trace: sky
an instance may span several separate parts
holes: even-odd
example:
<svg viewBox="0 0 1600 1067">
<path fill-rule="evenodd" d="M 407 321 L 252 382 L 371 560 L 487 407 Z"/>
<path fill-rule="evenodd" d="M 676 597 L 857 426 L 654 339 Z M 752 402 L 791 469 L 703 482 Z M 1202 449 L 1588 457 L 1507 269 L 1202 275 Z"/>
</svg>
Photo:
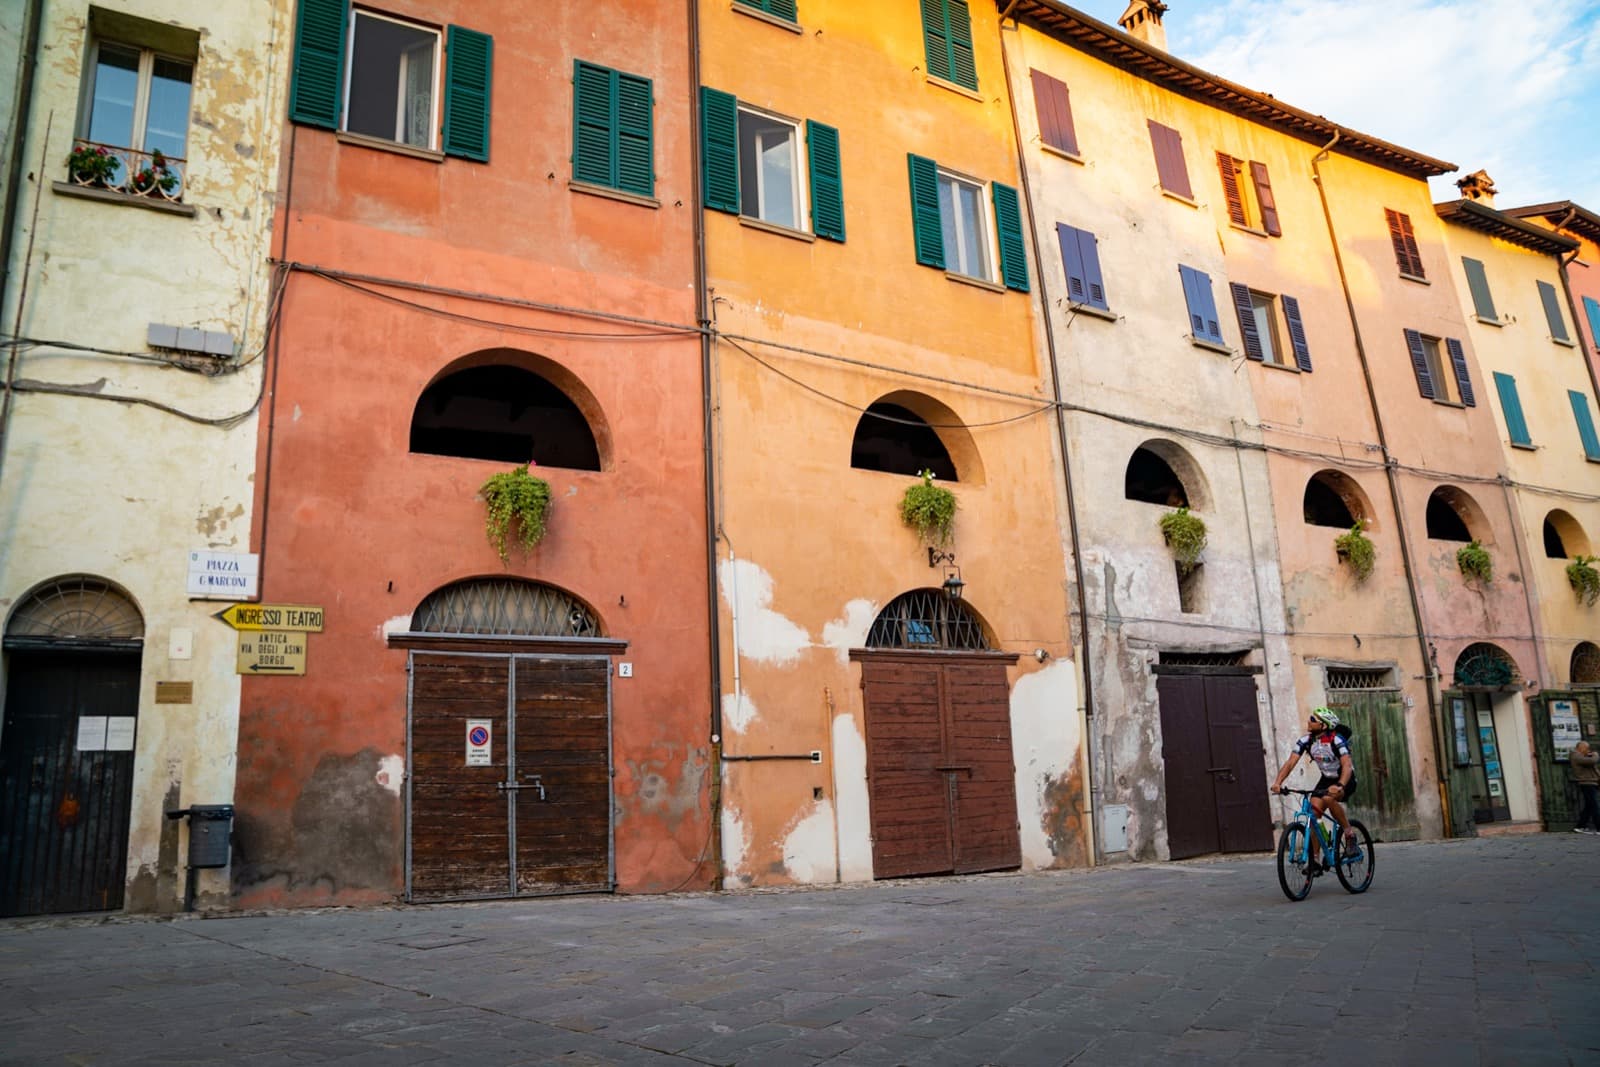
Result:
<svg viewBox="0 0 1600 1067">
<path fill-rule="evenodd" d="M 1352 129 L 1458 165 L 1458 172 L 1430 181 L 1436 202 L 1460 197 L 1453 181 L 1476 170 L 1486 169 L 1496 184 L 1500 208 L 1568 199 L 1600 212 L 1600 0 L 1172 0 L 1164 20 L 1172 56 Z M 1080 11 L 1114 25 L 1128 0 L 1066 0 Z"/>
</svg>

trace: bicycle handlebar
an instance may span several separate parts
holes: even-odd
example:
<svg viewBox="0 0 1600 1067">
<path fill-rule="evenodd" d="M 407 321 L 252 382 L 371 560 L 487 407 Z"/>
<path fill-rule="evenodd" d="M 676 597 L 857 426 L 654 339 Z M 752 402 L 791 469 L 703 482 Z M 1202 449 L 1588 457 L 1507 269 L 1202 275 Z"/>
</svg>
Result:
<svg viewBox="0 0 1600 1067">
<path fill-rule="evenodd" d="M 1279 795 L 1299 794 L 1299 795 L 1315 797 L 1320 796 L 1325 796 L 1326 792 L 1322 790 L 1311 790 L 1283 787 L 1278 790 Z"/>
</svg>

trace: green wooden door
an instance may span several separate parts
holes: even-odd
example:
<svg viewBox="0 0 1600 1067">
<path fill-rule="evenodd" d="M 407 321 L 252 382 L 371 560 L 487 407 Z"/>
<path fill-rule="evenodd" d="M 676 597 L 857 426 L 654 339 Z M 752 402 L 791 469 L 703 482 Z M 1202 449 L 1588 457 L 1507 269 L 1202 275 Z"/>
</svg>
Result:
<svg viewBox="0 0 1600 1067">
<path fill-rule="evenodd" d="M 1353 817 L 1362 821 L 1379 841 L 1414 840 L 1420 837 L 1403 702 L 1398 691 L 1336 691 L 1329 691 L 1329 704 L 1351 728 L 1350 747 L 1359 785 L 1355 799 L 1348 806 Z"/>
<path fill-rule="evenodd" d="M 1582 737 L 1594 744 L 1600 744 L 1600 695 L 1588 690 L 1562 691 L 1547 690 L 1528 699 L 1535 744 L 1535 755 L 1540 796 L 1540 817 L 1547 832 L 1570 831 L 1573 827 L 1578 805 L 1577 791 L 1570 778 L 1569 764 L 1563 759 L 1557 759 L 1552 711 L 1552 704 L 1559 704 L 1556 719 L 1567 721 L 1571 713 L 1576 713 Z"/>
</svg>

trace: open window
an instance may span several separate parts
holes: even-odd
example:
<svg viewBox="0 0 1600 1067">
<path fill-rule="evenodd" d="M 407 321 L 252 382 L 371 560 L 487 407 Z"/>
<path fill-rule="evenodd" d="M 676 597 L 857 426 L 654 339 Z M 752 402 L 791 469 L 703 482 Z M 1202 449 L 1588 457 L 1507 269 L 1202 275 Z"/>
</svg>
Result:
<svg viewBox="0 0 1600 1067">
<path fill-rule="evenodd" d="M 1441 486 L 1430 494 L 1426 511 L 1426 529 L 1428 539 L 1464 543 L 1476 540 L 1487 543 L 1488 523 L 1481 509 L 1469 494 L 1453 486 Z"/>
<path fill-rule="evenodd" d="M 1543 539 L 1544 551 L 1547 558 L 1566 560 L 1579 555 L 1589 555 L 1590 544 L 1582 528 L 1571 514 L 1561 509 L 1554 509 L 1546 516 L 1543 523 Z"/>
<path fill-rule="evenodd" d="M 1303 497 L 1303 519 L 1306 524 L 1347 530 L 1358 523 L 1369 525 L 1371 521 L 1371 507 L 1364 492 L 1351 477 L 1341 472 L 1329 469 L 1317 472 L 1308 482 Z"/>
<path fill-rule="evenodd" d="M 1199 469 L 1187 452 L 1170 441 L 1154 439 L 1142 443 L 1131 455 L 1125 471 L 1124 494 L 1126 499 L 1169 507 L 1188 507 L 1203 509 L 1206 503 Z"/>
<path fill-rule="evenodd" d="M 439 30 L 356 8 L 352 13 L 344 130 L 429 151 L 436 148 L 439 68 L 441 37 Z"/>
<path fill-rule="evenodd" d="M 956 467 L 940 436 L 921 415 L 899 404 L 880 401 L 871 405 L 858 421 L 851 449 L 851 466 L 856 469 L 875 470 L 888 473 L 915 476 L 929 469 L 938 480 L 954 482 L 959 480 Z"/>
<path fill-rule="evenodd" d="M 410 432 L 411 452 L 516 463 L 533 462 L 540 466 L 596 471 L 602 469 L 600 446 L 589 420 L 569 392 L 546 377 L 517 365 L 487 364 L 454 371 L 436 380 L 422 394 L 415 407 Z"/>
</svg>

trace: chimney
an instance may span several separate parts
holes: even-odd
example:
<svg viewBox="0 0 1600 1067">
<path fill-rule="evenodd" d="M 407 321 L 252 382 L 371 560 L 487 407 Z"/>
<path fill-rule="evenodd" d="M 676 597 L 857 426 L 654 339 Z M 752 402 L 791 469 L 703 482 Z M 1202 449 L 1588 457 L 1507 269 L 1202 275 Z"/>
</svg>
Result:
<svg viewBox="0 0 1600 1067">
<path fill-rule="evenodd" d="M 1464 198 L 1481 204 L 1493 209 L 1495 196 L 1497 191 L 1492 180 L 1485 170 L 1481 169 L 1459 180 L 1455 183 Z"/>
<path fill-rule="evenodd" d="M 1132 0 L 1117 22 L 1129 35 L 1162 51 L 1167 51 L 1166 35 L 1161 19 L 1170 6 L 1160 0 Z"/>
</svg>

